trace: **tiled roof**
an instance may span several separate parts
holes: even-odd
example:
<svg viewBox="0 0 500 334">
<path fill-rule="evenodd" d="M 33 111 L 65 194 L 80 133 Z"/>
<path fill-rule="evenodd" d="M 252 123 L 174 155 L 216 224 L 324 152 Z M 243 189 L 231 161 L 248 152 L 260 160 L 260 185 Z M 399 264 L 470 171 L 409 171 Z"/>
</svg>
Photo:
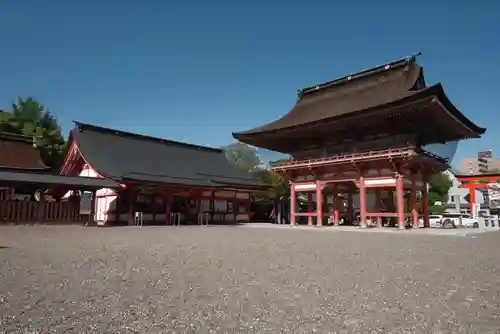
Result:
<svg viewBox="0 0 500 334">
<path fill-rule="evenodd" d="M 232 133 L 236 139 L 252 144 L 262 134 L 274 133 L 281 130 L 297 128 L 304 125 L 316 124 L 322 122 L 345 119 L 352 116 L 369 115 L 377 111 L 388 112 L 389 107 L 415 100 L 423 99 L 435 96 L 455 118 L 459 122 L 476 134 L 483 134 L 486 129 L 477 126 L 451 104 L 439 83 L 426 89 L 422 66 L 418 65 L 414 57 L 409 57 L 394 62 L 347 76 L 336 80 L 299 90 L 299 98 L 296 104 L 289 112 L 279 119 L 264 125 L 249 130 Z"/>
<path fill-rule="evenodd" d="M 0 171 L 0 181 L 4 184 L 32 184 L 40 186 L 43 185 L 48 187 L 65 186 L 75 190 L 79 189 L 86 190 L 104 188 L 119 188 L 119 184 L 113 180 L 87 177 L 71 177 L 48 174 L 44 173 L 24 172 L 8 171 Z"/>
<path fill-rule="evenodd" d="M 226 186 L 243 187 L 262 187 L 261 181 L 252 175 L 239 170 L 230 164 L 227 160 L 223 150 L 135 134 L 77 122 L 76 127 L 72 131 L 72 136 L 76 142 L 83 157 L 100 175 L 119 181 L 133 180 L 145 182 L 206 187 L 222 187 Z"/>
</svg>

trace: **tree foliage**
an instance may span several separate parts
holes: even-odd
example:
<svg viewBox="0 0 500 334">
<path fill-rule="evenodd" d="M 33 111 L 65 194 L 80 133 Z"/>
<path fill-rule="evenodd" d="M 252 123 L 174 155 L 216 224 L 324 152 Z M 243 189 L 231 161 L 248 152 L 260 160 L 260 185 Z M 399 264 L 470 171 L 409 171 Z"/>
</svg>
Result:
<svg viewBox="0 0 500 334">
<path fill-rule="evenodd" d="M 252 172 L 257 170 L 261 164 L 260 160 L 255 149 L 243 143 L 239 142 L 235 142 L 223 147 L 227 158 L 233 165 L 242 170 Z"/>
<path fill-rule="evenodd" d="M 432 214 L 437 214 L 441 213 L 444 209 L 443 204 L 447 202 L 448 198 L 448 192 L 452 185 L 452 181 L 445 172 L 440 172 L 433 175 L 429 181 L 429 190 L 428 197 L 429 209 Z M 436 205 L 436 202 L 441 202 L 441 205 Z"/>
<path fill-rule="evenodd" d="M 12 104 L 11 110 L 4 110 L 0 112 L 0 131 L 33 136 L 37 138 L 37 144 L 40 149 L 42 158 L 47 165 L 57 169 L 63 160 L 66 148 L 66 144 L 57 120 L 45 107 L 45 106 L 33 98 L 23 98 L 19 97 L 16 102 Z"/>
<path fill-rule="evenodd" d="M 261 161 L 255 149 L 241 142 L 236 142 L 229 145 L 222 147 L 225 151 L 227 157 L 231 164 L 242 170 L 254 173 L 256 175 L 262 180 L 264 184 L 269 186 L 269 190 L 255 192 L 254 197 L 257 201 L 262 200 L 272 200 L 286 198 L 289 196 L 290 190 L 288 182 L 285 180 L 278 174 L 262 166 Z"/>
</svg>

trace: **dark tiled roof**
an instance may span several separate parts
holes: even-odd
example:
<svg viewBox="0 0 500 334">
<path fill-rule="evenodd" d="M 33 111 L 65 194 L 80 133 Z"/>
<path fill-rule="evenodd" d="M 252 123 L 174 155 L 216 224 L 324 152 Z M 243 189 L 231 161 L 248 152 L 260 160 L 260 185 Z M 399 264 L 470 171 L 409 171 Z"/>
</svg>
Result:
<svg viewBox="0 0 500 334">
<path fill-rule="evenodd" d="M 64 186 L 76 190 L 78 189 L 85 190 L 105 188 L 119 188 L 120 185 L 116 182 L 112 180 L 86 177 L 71 177 L 38 173 L 37 173 L 6 171 L 0 171 L 0 184 L 33 184 L 53 187 L 58 186 Z"/>
<path fill-rule="evenodd" d="M 242 187 L 262 187 L 260 180 L 248 173 L 238 170 L 228 162 L 223 150 L 150 137 L 76 122 L 76 128 L 72 130 L 72 134 L 84 159 L 101 175 L 118 181 L 127 180 L 178 185 L 209 187 L 235 186 Z"/>
<path fill-rule="evenodd" d="M 418 65 L 414 57 L 410 57 L 326 83 L 306 88 L 299 91 L 299 99 L 294 107 L 280 119 L 253 129 L 241 132 L 233 133 L 234 138 L 244 141 L 245 136 L 254 136 L 262 133 L 266 133 L 327 120 L 339 119 L 348 116 L 356 115 L 372 110 L 377 107 L 381 108 L 411 98 L 416 94 L 420 96 L 443 89 L 440 85 L 433 86 L 433 89 L 426 90 L 422 67 Z M 451 109 L 450 111 L 458 119 L 482 134 L 486 130 L 476 126 L 455 108 L 451 104 L 443 93 L 444 104 Z"/>
<path fill-rule="evenodd" d="M 0 168 L 15 168 L 29 170 L 48 170 L 49 168 L 42 161 L 39 150 L 34 145 L 34 140 L 32 137 L 2 132 L 0 135 Z"/>
</svg>

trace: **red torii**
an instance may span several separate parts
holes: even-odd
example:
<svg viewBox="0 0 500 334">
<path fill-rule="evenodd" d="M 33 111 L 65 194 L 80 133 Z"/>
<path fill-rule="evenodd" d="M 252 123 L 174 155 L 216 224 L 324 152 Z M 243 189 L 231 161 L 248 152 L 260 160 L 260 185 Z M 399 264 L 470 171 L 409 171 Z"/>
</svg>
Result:
<svg viewBox="0 0 500 334">
<path fill-rule="evenodd" d="M 460 188 L 468 188 L 470 197 L 469 201 L 472 206 L 476 203 L 475 192 L 478 189 L 484 189 L 488 188 L 490 184 L 495 183 L 500 183 L 500 173 L 491 173 L 489 174 L 477 174 L 459 175 L 455 175 L 456 179 L 460 182 Z"/>
</svg>

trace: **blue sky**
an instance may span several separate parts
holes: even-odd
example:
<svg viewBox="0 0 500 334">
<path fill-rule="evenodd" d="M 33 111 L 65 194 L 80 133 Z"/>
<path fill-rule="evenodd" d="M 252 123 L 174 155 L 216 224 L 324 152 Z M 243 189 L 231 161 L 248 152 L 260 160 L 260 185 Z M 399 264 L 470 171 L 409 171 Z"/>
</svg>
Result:
<svg viewBox="0 0 500 334">
<path fill-rule="evenodd" d="M 59 119 L 66 132 L 73 119 L 150 135 L 214 146 L 231 143 L 231 132 L 250 128 L 280 117 L 294 105 L 297 89 L 325 81 L 418 52 L 424 53 L 418 60 L 425 67 L 427 83 L 442 82 L 451 100 L 470 118 L 489 129 L 483 139 L 464 142 L 459 147 L 457 157 L 467 156 L 479 150 L 493 149 L 495 155 L 500 155 L 498 127 L 500 107 L 500 34 L 499 5 L 495 2 L 421 1 L 417 2 L 385 1 L 241 1 L 130 1 L 62 1 L 19 0 L 0 2 L 0 39 L 2 44 L 0 94 L 0 107 L 7 108 L 16 96 L 34 96 L 47 106 Z"/>
</svg>

